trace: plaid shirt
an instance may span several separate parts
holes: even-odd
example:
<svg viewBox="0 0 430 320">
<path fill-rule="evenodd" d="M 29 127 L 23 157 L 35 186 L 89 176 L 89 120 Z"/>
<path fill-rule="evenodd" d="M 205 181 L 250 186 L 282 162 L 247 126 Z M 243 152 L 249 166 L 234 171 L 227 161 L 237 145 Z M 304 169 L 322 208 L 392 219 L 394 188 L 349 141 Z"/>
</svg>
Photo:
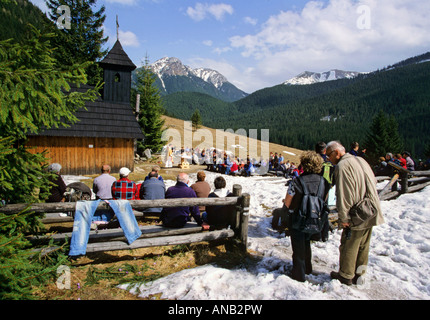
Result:
<svg viewBox="0 0 430 320">
<path fill-rule="evenodd" d="M 114 199 L 121 200 L 119 199 L 128 200 L 135 200 L 137 197 L 138 188 L 135 182 L 131 181 L 126 178 L 121 178 L 121 179 L 114 182 L 111 189 L 113 199 Z"/>
</svg>

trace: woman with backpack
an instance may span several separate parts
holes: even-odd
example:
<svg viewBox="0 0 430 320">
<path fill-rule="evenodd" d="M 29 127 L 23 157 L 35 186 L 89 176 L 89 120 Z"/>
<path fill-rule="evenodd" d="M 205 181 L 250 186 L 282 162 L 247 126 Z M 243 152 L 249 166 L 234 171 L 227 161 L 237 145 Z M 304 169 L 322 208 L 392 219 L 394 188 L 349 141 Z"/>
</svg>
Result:
<svg viewBox="0 0 430 320">
<path fill-rule="evenodd" d="M 322 169 L 323 161 L 322 157 L 314 151 L 306 151 L 301 155 L 300 159 L 303 172 L 299 177 L 293 180 L 283 201 L 285 206 L 290 212 L 289 220 L 287 223 L 291 238 L 291 243 L 293 251 L 293 266 L 291 276 L 294 279 L 301 282 L 305 282 L 305 275 L 312 272 L 311 238 L 321 238 L 321 234 L 325 228 L 328 235 L 328 214 L 325 203 L 330 187 L 329 183 L 320 174 Z M 322 236 L 323 241 L 327 239 L 327 235 Z"/>
</svg>

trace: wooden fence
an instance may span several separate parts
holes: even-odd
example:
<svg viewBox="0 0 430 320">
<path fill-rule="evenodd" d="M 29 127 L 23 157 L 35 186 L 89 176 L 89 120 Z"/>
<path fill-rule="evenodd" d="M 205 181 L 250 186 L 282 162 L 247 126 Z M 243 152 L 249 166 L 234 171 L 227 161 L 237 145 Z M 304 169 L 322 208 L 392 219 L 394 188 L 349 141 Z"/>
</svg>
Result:
<svg viewBox="0 0 430 320">
<path fill-rule="evenodd" d="M 426 171 L 411 171 L 407 170 L 400 166 L 392 162 L 388 162 L 389 165 L 393 167 L 395 173 L 393 177 L 377 177 L 378 181 L 386 180 L 390 179 L 389 183 L 378 193 L 380 200 L 388 200 L 393 199 L 397 197 L 402 194 L 414 192 L 418 191 L 430 185 L 430 170 Z M 400 184 L 400 190 L 398 190 L 397 182 Z"/>
<path fill-rule="evenodd" d="M 224 239 L 232 239 L 242 250 L 247 251 L 248 231 L 248 222 L 250 198 L 249 194 L 242 194 L 242 186 L 235 184 L 233 188 L 233 196 L 221 198 L 192 198 L 145 200 L 129 200 L 136 217 L 144 215 L 138 211 L 146 208 L 163 207 L 204 206 L 226 206 L 225 209 L 230 209 L 231 214 L 229 226 L 220 230 L 203 231 L 202 227 L 193 222 L 189 222 L 184 228 L 168 228 L 158 225 L 139 226 L 143 235 L 129 246 L 120 228 L 91 231 L 86 252 L 94 252 L 132 249 L 157 246 L 166 246 Z M 45 223 L 66 222 L 73 221 L 73 216 L 60 217 L 57 213 L 74 212 L 76 203 L 72 202 L 57 203 L 11 204 L 0 207 L 0 212 L 14 214 L 26 210 L 37 213 L 50 213 L 51 216 L 41 220 Z M 71 238 L 72 232 L 43 236 L 29 236 L 30 241 L 37 242 L 46 240 L 63 241 L 67 238 Z M 97 210 L 105 210 L 110 208 L 108 204 L 102 201 L 98 205 Z M 48 252 L 58 247 L 44 248 L 44 252 Z"/>
</svg>

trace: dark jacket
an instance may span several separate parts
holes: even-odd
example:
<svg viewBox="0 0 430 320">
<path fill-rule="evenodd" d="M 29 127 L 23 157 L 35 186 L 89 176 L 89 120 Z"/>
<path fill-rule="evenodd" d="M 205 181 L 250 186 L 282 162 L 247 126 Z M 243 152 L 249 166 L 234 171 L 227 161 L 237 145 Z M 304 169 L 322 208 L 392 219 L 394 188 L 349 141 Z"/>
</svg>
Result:
<svg viewBox="0 0 430 320">
<path fill-rule="evenodd" d="M 200 226 L 202 223 L 198 206 L 191 207 L 175 207 L 163 208 L 160 219 L 161 218 L 164 226 L 169 227 L 183 227 L 190 220 L 190 214 Z M 197 198 L 196 193 L 186 184 L 182 182 L 177 182 L 175 186 L 170 187 L 166 192 L 165 197 L 166 199 L 181 198 Z"/>
<path fill-rule="evenodd" d="M 55 186 L 52 186 L 50 190 L 50 195 L 46 201 L 51 203 L 54 202 L 61 202 L 63 198 L 63 194 L 66 192 L 66 188 L 67 188 L 60 174 L 55 174 L 55 178 L 53 180 L 49 180 L 55 184 Z"/>
<path fill-rule="evenodd" d="M 235 210 L 235 206 L 223 206 L 218 205 L 218 206 L 206 206 L 207 217 L 207 221 L 210 226 L 216 229 L 219 228 L 223 228 L 233 224 L 233 214 Z M 208 197 L 211 198 L 215 198 L 219 197 L 215 192 L 211 192 Z M 226 196 L 228 197 L 232 197 L 235 195 L 229 192 Z"/>
<path fill-rule="evenodd" d="M 145 180 L 140 189 L 140 198 L 141 200 L 145 200 L 164 199 L 166 190 L 164 182 L 154 177 L 147 180 Z M 147 208 L 142 211 L 144 212 L 153 212 L 160 213 L 162 210 L 161 206 L 160 208 Z"/>
</svg>

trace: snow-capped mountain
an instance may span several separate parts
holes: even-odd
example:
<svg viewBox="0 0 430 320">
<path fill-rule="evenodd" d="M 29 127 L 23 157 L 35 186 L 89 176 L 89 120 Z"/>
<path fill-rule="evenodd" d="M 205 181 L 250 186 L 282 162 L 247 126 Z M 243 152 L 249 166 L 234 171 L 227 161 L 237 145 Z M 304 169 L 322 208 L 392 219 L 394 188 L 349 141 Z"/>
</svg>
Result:
<svg viewBox="0 0 430 320">
<path fill-rule="evenodd" d="M 225 101 L 234 101 L 242 98 L 248 95 L 248 94 L 239 89 L 229 82 L 225 76 L 214 70 L 206 68 L 198 68 L 194 69 L 183 64 L 178 58 L 172 57 L 164 57 L 151 64 L 150 66 L 152 70 L 158 77 L 160 82 L 159 85 L 163 94 L 168 94 L 181 91 L 205 93 Z"/>
<path fill-rule="evenodd" d="M 348 78 L 348 79 L 353 78 L 360 74 L 359 72 L 346 71 L 335 69 L 329 71 L 321 73 L 306 71 L 300 74 L 295 77 L 284 82 L 283 84 L 290 85 L 305 85 L 317 83 L 322 82 Z"/>
</svg>

